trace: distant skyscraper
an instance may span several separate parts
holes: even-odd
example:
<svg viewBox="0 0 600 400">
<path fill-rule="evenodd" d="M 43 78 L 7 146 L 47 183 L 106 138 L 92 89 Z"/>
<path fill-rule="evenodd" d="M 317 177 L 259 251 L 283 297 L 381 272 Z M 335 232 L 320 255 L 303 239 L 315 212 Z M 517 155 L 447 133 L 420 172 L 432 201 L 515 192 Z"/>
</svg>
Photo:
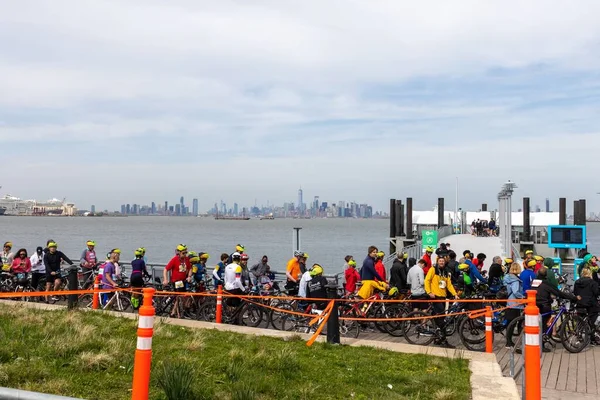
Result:
<svg viewBox="0 0 600 400">
<path fill-rule="evenodd" d="M 96 208 L 95 205 L 91 205 L 91 212 L 94 213 L 95 213 Z"/>
<path fill-rule="evenodd" d="M 302 213 L 303 211 L 303 192 L 301 188 L 301 186 L 298 191 L 298 200 L 297 207 L 299 212 Z"/>
<path fill-rule="evenodd" d="M 131 210 L 131 206 L 132 205 L 128 204 L 126 206 L 126 214 L 130 214 Z"/>
<path fill-rule="evenodd" d="M 233 214 L 234 216 L 238 216 L 239 211 L 238 208 L 238 204 L 236 203 L 234 203 L 233 210 Z"/>
<path fill-rule="evenodd" d="M 166 215 L 170 214 L 169 213 L 168 201 L 165 201 L 164 206 L 164 214 Z"/>
<path fill-rule="evenodd" d="M 549 198 L 546 198 L 545 206 L 545 210 L 546 212 L 550 212 L 550 202 Z"/>
<path fill-rule="evenodd" d="M 122 204 L 124 205 L 121 205 L 121 214 L 126 214 L 126 205 Z"/>
<path fill-rule="evenodd" d="M 175 207 L 175 214 L 176 216 L 180 216 L 182 212 L 181 208 L 181 204 L 176 204 Z"/>
<path fill-rule="evenodd" d="M 185 214 L 185 207 L 184 198 L 185 197 L 181 196 L 180 201 L 180 206 L 181 214 Z"/>
<path fill-rule="evenodd" d="M 192 211 L 192 215 L 194 216 L 198 216 L 199 214 L 198 199 L 196 198 L 193 199 Z"/>
</svg>

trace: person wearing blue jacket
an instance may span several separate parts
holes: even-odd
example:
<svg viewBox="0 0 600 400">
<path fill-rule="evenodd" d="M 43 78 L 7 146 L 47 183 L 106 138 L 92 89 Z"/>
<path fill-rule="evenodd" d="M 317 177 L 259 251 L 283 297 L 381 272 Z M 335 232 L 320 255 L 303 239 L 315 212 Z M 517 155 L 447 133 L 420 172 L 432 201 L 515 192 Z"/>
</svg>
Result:
<svg viewBox="0 0 600 400">
<path fill-rule="evenodd" d="M 375 260 L 377 256 L 378 249 L 374 246 L 370 246 L 368 250 L 368 254 L 364 261 L 363 260 L 363 265 L 361 269 L 361 281 L 376 280 L 383 281 L 382 277 L 378 274 L 375 268 Z"/>
<path fill-rule="evenodd" d="M 487 283 L 487 281 L 481 274 L 478 269 L 475 265 L 471 260 L 473 256 L 473 254 L 468 250 L 466 250 L 463 254 L 465 259 L 463 263 L 469 265 L 469 276 L 472 284 L 474 284 L 477 280 L 483 283 Z"/>
<path fill-rule="evenodd" d="M 531 290 L 533 280 L 536 279 L 536 275 L 533 269 L 537 263 L 533 259 L 527 262 L 526 267 L 520 275 L 520 279 L 522 282 L 523 289 L 523 293 L 526 294 L 527 290 Z"/>
</svg>

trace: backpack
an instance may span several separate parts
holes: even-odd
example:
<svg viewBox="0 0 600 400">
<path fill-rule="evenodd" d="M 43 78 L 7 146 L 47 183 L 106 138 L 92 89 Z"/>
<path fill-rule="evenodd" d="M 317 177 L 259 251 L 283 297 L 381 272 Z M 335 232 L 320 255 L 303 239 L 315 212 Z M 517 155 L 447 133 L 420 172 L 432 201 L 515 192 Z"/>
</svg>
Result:
<svg viewBox="0 0 600 400">
<path fill-rule="evenodd" d="M 496 294 L 496 298 L 499 299 L 508 299 L 508 290 L 506 286 L 501 286 L 497 293 Z"/>
</svg>

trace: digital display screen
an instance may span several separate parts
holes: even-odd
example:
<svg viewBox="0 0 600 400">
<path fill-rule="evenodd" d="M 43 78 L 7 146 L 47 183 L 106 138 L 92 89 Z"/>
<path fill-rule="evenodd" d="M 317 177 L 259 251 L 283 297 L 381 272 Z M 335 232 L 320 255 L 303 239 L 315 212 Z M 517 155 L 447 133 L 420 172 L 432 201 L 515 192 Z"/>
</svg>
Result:
<svg viewBox="0 0 600 400">
<path fill-rule="evenodd" d="M 549 226 L 549 238 L 548 243 L 549 247 L 558 248 L 582 248 L 586 246 L 586 231 L 585 226 Z"/>
</svg>

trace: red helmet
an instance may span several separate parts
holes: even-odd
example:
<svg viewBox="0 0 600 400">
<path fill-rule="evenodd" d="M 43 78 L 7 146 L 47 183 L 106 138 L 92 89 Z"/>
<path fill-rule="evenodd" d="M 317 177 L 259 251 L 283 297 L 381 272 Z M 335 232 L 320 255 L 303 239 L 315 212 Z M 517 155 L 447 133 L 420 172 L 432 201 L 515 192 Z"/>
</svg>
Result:
<svg viewBox="0 0 600 400">
<path fill-rule="evenodd" d="M 246 262 L 249 258 L 250 257 L 246 254 L 244 252 L 241 256 L 241 260 L 246 260 Z"/>
</svg>

